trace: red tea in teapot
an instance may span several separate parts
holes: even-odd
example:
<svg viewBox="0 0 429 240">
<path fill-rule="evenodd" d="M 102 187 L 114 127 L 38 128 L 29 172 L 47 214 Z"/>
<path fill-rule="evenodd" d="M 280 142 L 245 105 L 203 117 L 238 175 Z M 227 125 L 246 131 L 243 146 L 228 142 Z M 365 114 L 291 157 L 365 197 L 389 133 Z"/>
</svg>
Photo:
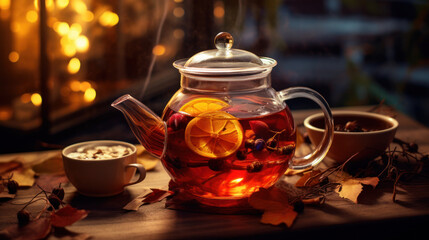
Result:
<svg viewBox="0 0 429 240">
<path fill-rule="evenodd" d="M 167 107 L 163 118 L 167 124 L 168 137 L 167 150 L 162 160 L 164 165 L 176 183 L 190 193 L 203 199 L 207 199 L 206 204 L 210 204 L 211 199 L 240 199 L 248 196 L 260 187 L 268 187 L 275 183 L 288 167 L 288 163 L 293 156 L 295 148 L 295 130 L 291 114 L 287 108 L 276 112 L 256 117 L 254 113 L 247 113 L 242 109 L 251 110 L 253 105 L 233 107 L 221 100 L 213 98 L 197 98 L 185 104 L 177 112 Z M 250 115 L 254 117 L 245 117 Z"/>
<path fill-rule="evenodd" d="M 233 48 L 234 40 L 229 33 L 221 32 L 214 39 L 216 48 L 198 53 L 188 59 L 181 59 L 174 62 L 173 66 L 178 69 L 181 75 L 180 81 L 181 87 L 171 99 L 165 109 L 162 119 L 157 116 L 146 106 L 129 95 L 124 95 L 111 104 L 123 113 L 133 132 L 143 146 L 152 154 L 161 158 L 163 164 L 176 184 L 186 192 L 194 195 L 199 202 L 218 207 L 235 205 L 261 187 L 270 187 L 281 177 L 288 166 L 295 169 L 301 169 L 318 164 L 324 157 L 328 151 L 333 139 L 333 120 L 328 104 L 321 95 L 311 89 L 303 87 L 293 87 L 276 92 L 271 86 L 271 70 L 277 63 L 273 58 L 259 57 L 248 51 Z M 295 148 L 295 130 L 292 117 L 284 101 L 294 98 L 307 98 L 318 104 L 323 111 L 326 129 L 323 140 L 312 152 L 305 156 L 292 159 Z"/>
</svg>

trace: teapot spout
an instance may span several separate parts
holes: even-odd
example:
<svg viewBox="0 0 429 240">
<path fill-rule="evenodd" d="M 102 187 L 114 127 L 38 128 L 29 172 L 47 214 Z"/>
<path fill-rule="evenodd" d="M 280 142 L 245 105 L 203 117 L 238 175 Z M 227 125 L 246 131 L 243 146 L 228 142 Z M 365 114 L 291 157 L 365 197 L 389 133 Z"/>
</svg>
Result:
<svg viewBox="0 0 429 240">
<path fill-rule="evenodd" d="M 114 101 L 111 105 L 123 113 L 132 131 L 141 144 L 153 155 L 157 157 L 161 158 L 165 152 L 166 147 L 167 143 L 166 126 L 165 122 L 161 120 L 161 118 L 154 113 L 146 106 L 128 94 L 127 94 L 120 97 Z"/>
</svg>

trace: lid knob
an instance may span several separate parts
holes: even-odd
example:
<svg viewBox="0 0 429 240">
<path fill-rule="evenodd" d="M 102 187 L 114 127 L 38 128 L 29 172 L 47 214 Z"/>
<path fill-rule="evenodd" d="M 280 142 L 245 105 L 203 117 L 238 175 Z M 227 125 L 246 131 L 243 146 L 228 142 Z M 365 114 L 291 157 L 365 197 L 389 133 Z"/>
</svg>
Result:
<svg viewBox="0 0 429 240">
<path fill-rule="evenodd" d="M 234 40 L 231 34 L 227 32 L 221 32 L 217 34 L 214 40 L 215 45 L 218 50 L 229 50 L 232 48 Z"/>
</svg>

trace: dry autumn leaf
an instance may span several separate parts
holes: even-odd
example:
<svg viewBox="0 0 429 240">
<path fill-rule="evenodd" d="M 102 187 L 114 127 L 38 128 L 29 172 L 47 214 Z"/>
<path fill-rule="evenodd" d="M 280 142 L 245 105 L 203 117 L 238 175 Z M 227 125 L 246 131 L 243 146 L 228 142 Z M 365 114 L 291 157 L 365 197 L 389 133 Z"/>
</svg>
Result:
<svg viewBox="0 0 429 240">
<path fill-rule="evenodd" d="M 30 168 L 25 168 L 17 170 L 16 170 L 12 172 L 13 174 L 13 175 L 12 179 L 19 183 L 19 187 L 30 187 L 34 185 L 35 179 L 35 172 Z"/>
<path fill-rule="evenodd" d="M 161 201 L 162 200 L 169 196 L 171 196 L 174 192 L 168 190 L 156 189 L 151 189 L 152 191 L 152 193 L 148 194 L 143 201 L 145 203 L 149 203 L 149 204 Z"/>
<path fill-rule="evenodd" d="M 64 169 L 63 164 L 62 157 L 60 153 L 58 153 L 58 154 L 51 157 L 42 162 L 32 166 L 32 168 L 36 173 L 41 174 L 47 173 L 51 174 L 55 174 L 64 173 Z"/>
<path fill-rule="evenodd" d="M 134 199 L 122 208 L 125 210 L 130 210 L 137 211 L 140 206 L 143 205 L 143 201 L 146 197 L 146 196 L 152 192 L 153 191 L 149 188 L 144 188 L 142 193 L 139 195 Z"/>
<path fill-rule="evenodd" d="M 144 188 L 143 192 L 125 206 L 124 205 L 123 209 L 137 211 L 140 206 L 146 203 L 150 204 L 161 201 L 167 197 L 173 195 L 174 193 L 173 191 L 151 188 L 153 189 L 145 188 Z"/>
<path fill-rule="evenodd" d="M 2 190 L 1 192 L 0 190 L 0 199 L 11 199 L 15 198 L 16 194 L 11 194 L 6 191 Z"/>
<path fill-rule="evenodd" d="M 71 205 L 67 205 L 53 213 L 52 212 L 51 219 L 52 226 L 57 227 L 65 227 L 71 225 L 76 222 L 84 218 L 88 215 L 88 211 L 84 210 L 79 210 L 70 206 Z"/>
<path fill-rule="evenodd" d="M 296 182 L 295 186 L 298 187 L 310 187 L 320 183 L 319 176 L 321 172 L 320 170 L 315 170 L 308 172 L 304 173 L 302 177 Z"/>
<path fill-rule="evenodd" d="M 366 185 L 370 185 L 374 187 L 376 187 L 379 181 L 378 177 L 369 177 L 365 178 L 351 178 L 344 180 L 338 181 L 342 185 L 335 190 L 339 195 L 340 197 L 348 199 L 355 203 L 358 203 L 358 198 L 361 193 L 363 188 L 362 184 Z"/>
<path fill-rule="evenodd" d="M 253 208 L 264 211 L 260 222 L 266 224 L 279 225 L 283 223 L 290 227 L 291 227 L 298 214 L 293 210 L 293 208 L 288 202 L 288 198 L 286 193 L 274 187 L 268 188 L 270 189 L 261 188 L 256 192 L 252 194 L 249 198 L 249 203 Z"/>
</svg>

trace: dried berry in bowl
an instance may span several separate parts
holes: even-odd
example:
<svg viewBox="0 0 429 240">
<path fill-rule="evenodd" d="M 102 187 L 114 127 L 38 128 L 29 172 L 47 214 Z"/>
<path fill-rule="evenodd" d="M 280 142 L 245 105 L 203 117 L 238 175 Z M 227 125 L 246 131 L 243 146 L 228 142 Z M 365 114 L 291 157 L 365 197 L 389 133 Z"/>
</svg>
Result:
<svg viewBox="0 0 429 240">
<path fill-rule="evenodd" d="M 396 120 L 390 117 L 379 114 L 359 111 L 333 111 L 335 128 L 333 141 L 327 156 L 337 162 L 341 163 L 353 156 L 353 161 L 357 161 L 370 160 L 378 156 L 385 151 L 394 138 L 398 124 Z M 322 140 L 324 129 L 324 122 L 321 114 L 315 114 L 305 119 L 304 124 L 313 145 L 317 144 Z"/>
</svg>

